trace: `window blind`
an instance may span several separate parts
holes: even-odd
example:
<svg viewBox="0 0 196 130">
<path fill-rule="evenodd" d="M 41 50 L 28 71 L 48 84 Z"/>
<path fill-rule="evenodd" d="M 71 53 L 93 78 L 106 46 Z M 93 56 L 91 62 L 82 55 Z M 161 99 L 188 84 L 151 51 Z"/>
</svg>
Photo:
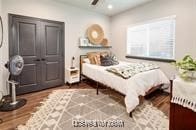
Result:
<svg viewBox="0 0 196 130">
<path fill-rule="evenodd" d="M 139 25 L 133 27 L 129 27 L 127 30 L 127 55 L 133 56 L 146 57 L 152 58 L 169 59 L 173 59 L 175 58 L 174 53 L 175 55 L 175 18 L 164 18 L 166 19 L 157 20 L 153 22 L 148 23 Z"/>
</svg>

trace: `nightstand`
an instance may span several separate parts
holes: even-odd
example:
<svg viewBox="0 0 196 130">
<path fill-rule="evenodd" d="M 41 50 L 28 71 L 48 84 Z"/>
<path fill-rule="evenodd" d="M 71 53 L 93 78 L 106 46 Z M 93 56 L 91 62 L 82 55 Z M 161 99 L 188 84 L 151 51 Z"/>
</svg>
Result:
<svg viewBox="0 0 196 130">
<path fill-rule="evenodd" d="M 65 74 L 66 78 L 66 82 L 70 85 L 70 88 L 72 84 L 75 83 L 79 83 L 80 79 L 80 72 L 78 68 L 70 69 L 72 68 L 67 68 Z"/>
</svg>

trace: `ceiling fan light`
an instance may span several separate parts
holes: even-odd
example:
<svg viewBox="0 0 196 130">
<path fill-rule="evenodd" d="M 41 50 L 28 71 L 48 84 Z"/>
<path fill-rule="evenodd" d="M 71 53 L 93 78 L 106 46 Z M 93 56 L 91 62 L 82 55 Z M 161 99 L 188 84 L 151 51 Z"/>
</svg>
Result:
<svg viewBox="0 0 196 130">
<path fill-rule="evenodd" d="M 109 8 L 111 10 L 113 7 L 110 3 L 108 6 L 108 10 Z"/>
</svg>

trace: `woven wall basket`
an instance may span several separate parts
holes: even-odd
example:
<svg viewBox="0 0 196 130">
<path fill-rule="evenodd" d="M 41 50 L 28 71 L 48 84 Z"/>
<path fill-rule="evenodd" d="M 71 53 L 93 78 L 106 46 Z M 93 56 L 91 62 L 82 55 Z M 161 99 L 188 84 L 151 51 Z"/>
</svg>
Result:
<svg viewBox="0 0 196 130">
<path fill-rule="evenodd" d="M 89 40 L 92 44 L 96 44 L 97 45 L 101 44 L 102 40 L 103 42 L 104 36 L 104 32 L 102 28 L 97 24 L 93 24 L 95 25 L 90 26 L 87 31 L 87 36 Z"/>
<path fill-rule="evenodd" d="M 109 39 L 104 38 L 101 44 L 104 46 L 108 46 L 109 45 L 108 40 Z"/>
</svg>

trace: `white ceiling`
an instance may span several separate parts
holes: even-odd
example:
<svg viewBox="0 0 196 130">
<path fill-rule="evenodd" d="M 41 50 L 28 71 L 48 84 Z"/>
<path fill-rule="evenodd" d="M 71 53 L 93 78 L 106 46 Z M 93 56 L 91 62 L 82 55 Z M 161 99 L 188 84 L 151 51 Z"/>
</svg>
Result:
<svg viewBox="0 0 196 130">
<path fill-rule="evenodd" d="M 99 0 L 98 4 L 96 6 L 92 6 L 91 4 L 93 0 L 58 0 L 56 1 L 64 2 L 68 4 L 70 4 L 81 8 L 88 9 L 92 11 L 94 11 L 110 16 L 112 16 L 119 13 L 124 11 L 135 7 L 148 2 L 153 1 L 151 0 Z M 109 10 L 107 7 L 110 3 L 113 7 L 113 9 Z"/>
</svg>

